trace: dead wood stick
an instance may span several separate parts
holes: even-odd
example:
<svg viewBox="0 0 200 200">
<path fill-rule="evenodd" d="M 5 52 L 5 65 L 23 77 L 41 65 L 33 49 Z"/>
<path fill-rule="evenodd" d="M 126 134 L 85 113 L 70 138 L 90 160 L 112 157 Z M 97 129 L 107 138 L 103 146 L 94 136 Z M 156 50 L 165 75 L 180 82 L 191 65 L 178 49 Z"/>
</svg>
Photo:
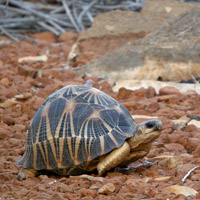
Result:
<svg viewBox="0 0 200 200">
<path fill-rule="evenodd" d="M 16 42 L 19 42 L 19 40 L 8 32 L 7 30 L 6 32 L 6 28 L 5 30 L 1 25 L 0 28 L 1 32 L 7 36 L 11 39 Z"/>
<path fill-rule="evenodd" d="M 82 26 L 84 30 L 86 28 L 83 26 L 82 19 L 84 14 L 88 12 L 91 7 L 97 3 L 97 0 L 93 0 L 89 5 L 85 6 L 85 7 L 81 13 L 79 15 L 77 19 L 77 20 L 79 24 L 79 26 Z"/>
<path fill-rule="evenodd" d="M 5 10 L 6 10 L 12 11 L 16 13 L 27 14 L 31 14 L 25 10 L 21 9 L 8 6 L 2 5 L 0 5 L 0 9 Z"/>
<path fill-rule="evenodd" d="M 91 12 L 87 12 L 86 14 L 88 18 L 89 19 L 91 24 L 93 23 L 94 19 L 90 13 Z"/>
<path fill-rule="evenodd" d="M 103 9 L 107 10 L 120 9 L 127 9 L 131 7 L 141 7 L 142 5 L 142 3 L 127 2 L 125 2 L 125 3 L 113 5 L 107 5 L 109 4 L 105 5 L 102 5 L 98 4 L 94 7 Z"/>
<path fill-rule="evenodd" d="M 37 3 L 33 3 L 26 1 L 26 4 L 30 6 L 31 7 L 36 8 L 34 9 L 39 9 L 51 11 L 55 9 L 55 8 L 59 8 L 61 6 L 55 5 L 51 5 L 47 3 L 43 4 L 38 2 Z"/>
<path fill-rule="evenodd" d="M 63 7 L 59 7 L 55 9 L 50 12 L 52 14 L 54 14 L 59 13 L 64 11 L 64 8 Z"/>
<path fill-rule="evenodd" d="M 21 3 L 15 0 L 9 0 L 10 2 L 10 3 L 14 4 L 14 5 L 24 9 L 30 12 L 35 15 L 45 19 L 48 20 L 46 21 L 50 20 L 54 21 L 62 25 L 66 25 L 67 24 L 63 21 L 56 18 L 51 17 L 51 16 L 46 14 L 42 12 L 37 11 L 33 9 L 32 9 L 25 4 L 26 3 Z"/>
<path fill-rule="evenodd" d="M 53 26 L 61 32 L 59 33 L 64 33 L 65 31 L 62 27 L 50 20 L 49 19 L 49 23 Z"/>
<path fill-rule="evenodd" d="M 12 27 L 17 28 L 15 27 L 19 28 L 21 24 L 22 23 L 10 23 L 6 24 L 1 24 L 2 27 L 7 29 L 8 28 L 14 28 Z M 6 30 L 9 32 L 11 31 Z"/>
<path fill-rule="evenodd" d="M 26 32 L 28 31 L 30 33 L 35 33 L 37 29 L 37 33 L 38 31 L 42 31 L 42 27 L 38 26 L 39 27 L 36 27 L 28 29 L 22 29 L 23 27 L 19 29 L 10 29 L 6 28 L 6 29 L 9 33 L 13 35 L 18 34 L 28 33 Z"/>
<path fill-rule="evenodd" d="M 18 33 L 14 33 L 13 35 L 15 35 L 17 37 L 24 39 L 31 40 L 36 43 L 37 42 L 38 42 L 40 41 L 36 39 L 26 35 Z"/>
<path fill-rule="evenodd" d="M 4 29 L 4 33 L 1 29 L 2 34 L 6 34 L 14 37 L 14 33 L 20 33 L 29 31 L 38 32 L 36 31 L 49 30 L 57 35 L 64 32 L 66 28 L 75 29 L 79 33 L 91 25 L 95 16 L 99 13 L 105 12 L 114 9 L 124 9 L 133 10 L 138 8 L 142 8 L 145 0 L 136 0 L 133 4 L 133 0 L 124 0 L 126 1 L 118 0 L 114 1 L 94 0 L 89 1 L 73 0 L 57 0 L 57 4 L 45 3 L 37 2 L 33 3 L 29 1 L 25 0 L 0 0 L 0 26 Z"/>
<path fill-rule="evenodd" d="M 52 27 L 48 25 L 44 22 L 37 22 L 38 24 L 47 30 L 51 31 L 52 32 L 56 35 L 58 36 L 59 34 L 59 32 Z"/>
<path fill-rule="evenodd" d="M 26 17 L 20 18 L 22 17 L 8 18 L 9 17 L 4 18 L 0 18 L 0 23 L 5 23 L 3 24 L 18 22 L 31 22 L 36 20 L 36 17 L 35 19 L 32 15 L 31 17 Z"/>
<path fill-rule="evenodd" d="M 78 26 L 73 17 L 69 8 L 67 4 L 64 0 L 61 0 L 63 6 L 65 10 L 67 15 L 71 21 L 75 28 L 78 33 L 82 32 L 81 31 Z"/>
</svg>

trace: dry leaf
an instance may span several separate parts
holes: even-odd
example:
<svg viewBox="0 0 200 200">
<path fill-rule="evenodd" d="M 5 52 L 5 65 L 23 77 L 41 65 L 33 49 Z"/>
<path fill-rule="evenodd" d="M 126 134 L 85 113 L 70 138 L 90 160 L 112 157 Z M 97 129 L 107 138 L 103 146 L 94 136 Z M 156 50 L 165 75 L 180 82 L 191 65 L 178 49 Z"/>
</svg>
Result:
<svg viewBox="0 0 200 200">
<path fill-rule="evenodd" d="M 95 177 L 85 174 L 77 176 L 70 176 L 71 179 L 76 179 L 74 180 L 81 179 L 86 179 L 92 181 L 96 181 L 103 182 L 104 178 L 102 177 Z"/>
<path fill-rule="evenodd" d="M 170 176 L 160 176 L 162 177 L 158 177 L 154 178 L 154 181 L 157 182 L 165 182 L 170 181 L 168 180 L 172 177 Z"/>
<path fill-rule="evenodd" d="M 0 82 L 6 85 L 8 85 L 10 83 L 8 79 L 9 78 L 2 78 Z"/>
<path fill-rule="evenodd" d="M 158 119 L 158 117 L 157 116 L 153 116 L 141 115 L 132 115 L 132 118 L 134 119 L 138 118 L 137 119 L 139 118 L 140 119 Z"/>
<path fill-rule="evenodd" d="M 165 11 L 168 13 L 172 11 L 172 7 L 165 7 Z"/>
<path fill-rule="evenodd" d="M 2 103 L 0 103 L 0 107 L 3 108 L 8 108 L 13 106 L 17 104 L 17 103 L 13 97 L 12 99 L 8 99 Z"/>
<path fill-rule="evenodd" d="M 51 185 L 56 183 L 58 181 L 54 180 L 52 181 L 47 184 Z"/>
<path fill-rule="evenodd" d="M 162 156 L 157 156 L 152 158 L 152 161 L 159 161 L 171 158 L 176 157 L 172 155 L 160 155 Z"/>
<path fill-rule="evenodd" d="M 158 182 L 165 182 L 170 181 L 168 180 L 172 177 L 170 176 L 160 176 L 158 177 L 146 177 L 142 178 L 128 179 L 125 183 L 126 185 L 130 185 L 136 187 L 137 187 L 138 183 L 143 183 Z"/>
<path fill-rule="evenodd" d="M 196 196 L 194 195 L 198 194 L 198 192 L 192 188 L 186 186 L 172 185 L 174 186 L 169 186 L 166 190 L 165 192 L 168 194 L 174 193 L 176 195 L 181 194 L 187 197 L 190 196 Z"/>
<path fill-rule="evenodd" d="M 179 119 L 175 120 L 171 120 L 173 124 L 175 129 L 180 129 L 185 128 L 187 124 L 189 119 L 188 120 L 186 119 Z"/>
<path fill-rule="evenodd" d="M 115 190 L 115 185 L 112 183 L 108 183 L 104 185 L 99 189 L 99 193 L 102 194 L 110 194 L 114 192 Z"/>
<path fill-rule="evenodd" d="M 180 156 L 166 155 L 161 155 L 163 156 L 158 156 L 153 158 L 152 160 L 155 161 L 159 161 L 159 163 L 157 163 L 161 166 L 164 166 L 170 168 L 174 168 L 178 165 L 183 163 L 181 162 L 183 162 L 181 157 Z"/>
<path fill-rule="evenodd" d="M 191 120 L 188 124 L 189 125 L 193 125 L 197 127 L 198 128 L 200 128 L 200 121 L 194 120 L 195 119 Z"/>
<path fill-rule="evenodd" d="M 46 55 L 42 55 L 40 56 L 29 56 L 23 57 L 18 59 L 18 62 L 21 63 L 25 61 L 39 61 L 46 62 L 48 59 Z"/>
<path fill-rule="evenodd" d="M 30 93 L 23 93 L 25 94 L 20 94 L 15 96 L 16 99 L 19 100 L 25 100 L 31 97 L 33 95 Z"/>
</svg>

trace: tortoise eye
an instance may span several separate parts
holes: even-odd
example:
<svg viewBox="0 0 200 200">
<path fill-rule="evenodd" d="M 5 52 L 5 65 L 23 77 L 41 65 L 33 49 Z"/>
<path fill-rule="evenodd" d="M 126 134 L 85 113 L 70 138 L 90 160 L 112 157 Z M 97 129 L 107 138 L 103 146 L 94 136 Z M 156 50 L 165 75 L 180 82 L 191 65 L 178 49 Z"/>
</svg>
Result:
<svg viewBox="0 0 200 200">
<path fill-rule="evenodd" d="M 150 121 L 145 124 L 146 128 L 150 129 L 154 127 L 155 125 L 155 123 L 151 121 Z"/>
</svg>

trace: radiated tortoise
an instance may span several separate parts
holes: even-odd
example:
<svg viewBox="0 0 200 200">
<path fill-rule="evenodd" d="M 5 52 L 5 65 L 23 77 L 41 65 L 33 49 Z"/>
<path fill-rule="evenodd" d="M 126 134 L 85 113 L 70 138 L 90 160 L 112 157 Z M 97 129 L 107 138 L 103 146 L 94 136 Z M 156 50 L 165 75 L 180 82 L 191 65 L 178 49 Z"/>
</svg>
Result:
<svg viewBox="0 0 200 200">
<path fill-rule="evenodd" d="M 107 171 L 117 166 L 123 166 L 145 156 L 150 150 L 153 142 L 159 137 L 162 126 L 161 120 L 155 120 L 147 121 L 137 125 L 132 118 L 126 108 L 113 98 L 98 89 L 85 85 L 69 85 L 55 92 L 48 97 L 36 113 L 28 129 L 28 133 L 26 142 L 24 155 L 16 162 L 24 168 L 17 174 L 20 180 L 35 176 L 40 170 L 47 170 L 62 175 L 79 175 L 83 173 L 88 173 L 97 170 L 98 174 L 102 175 Z"/>
</svg>

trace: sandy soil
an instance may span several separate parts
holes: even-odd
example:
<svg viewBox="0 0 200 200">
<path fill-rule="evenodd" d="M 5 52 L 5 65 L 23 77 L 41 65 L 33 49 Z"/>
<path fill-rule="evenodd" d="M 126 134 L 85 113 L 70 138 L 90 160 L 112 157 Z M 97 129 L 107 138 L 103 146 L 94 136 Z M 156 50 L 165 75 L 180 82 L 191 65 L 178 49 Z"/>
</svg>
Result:
<svg viewBox="0 0 200 200">
<path fill-rule="evenodd" d="M 23 41 L 18 44 L 12 42 L 5 38 L 1 37 L 0 52 L 0 199 L 39 199 L 60 200 L 65 199 L 76 200 L 80 199 L 85 200 L 90 200 L 95 199 L 99 200 L 142 199 L 180 199 L 195 199 L 200 199 L 200 170 L 196 170 L 187 178 L 185 183 L 181 183 L 181 180 L 188 171 L 194 167 L 199 165 L 200 159 L 200 135 L 199 130 L 193 125 L 186 124 L 190 120 L 185 116 L 188 114 L 199 114 L 200 100 L 200 96 L 193 91 L 182 94 L 175 89 L 171 88 L 162 88 L 157 96 L 153 88 L 141 89 L 134 92 L 121 88 L 117 94 L 113 93 L 110 85 L 105 81 L 92 76 L 94 87 L 99 88 L 121 102 L 129 110 L 132 115 L 138 115 L 157 116 L 163 121 L 163 129 L 160 138 L 155 142 L 151 151 L 145 158 L 130 165 L 136 165 L 146 160 L 151 161 L 157 161 L 157 164 L 150 167 L 143 167 L 133 171 L 129 171 L 125 173 L 113 172 L 108 172 L 104 177 L 100 178 L 93 174 L 91 178 L 76 179 L 72 177 L 60 177 L 53 175 L 42 175 L 22 181 L 19 181 L 16 177 L 21 167 L 16 164 L 16 160 L 23 154 L 27 128 L 32 118 L 47 96 L 56 90 L 68 84 L 84 84 L 89 77 L 86 76 L 80 77 L 71 69 L 67 69 L 66 59 L 72 45 L 78 35 L 70 33 L 64 35 L 58 39 L 49 33 L 36 34 L 35 38 L 46 39 L 41 42 L 36 44 L 30 41 Z M 18 59 L 27 56 L 37 56 L 40 55 L 47 55 L 48 61 L 28 61 L 18 62 Z M 196 195 L 182 194 L 180 193 L 192 191 Z M 136 122 L 140 122 L 145 119 L 136 119 Z M 187 186 L 187 188 L 181 188 L 176 186 Z M 177 121 L 171 121 L 180 119 L 176 126 Z"/>
</svg>

